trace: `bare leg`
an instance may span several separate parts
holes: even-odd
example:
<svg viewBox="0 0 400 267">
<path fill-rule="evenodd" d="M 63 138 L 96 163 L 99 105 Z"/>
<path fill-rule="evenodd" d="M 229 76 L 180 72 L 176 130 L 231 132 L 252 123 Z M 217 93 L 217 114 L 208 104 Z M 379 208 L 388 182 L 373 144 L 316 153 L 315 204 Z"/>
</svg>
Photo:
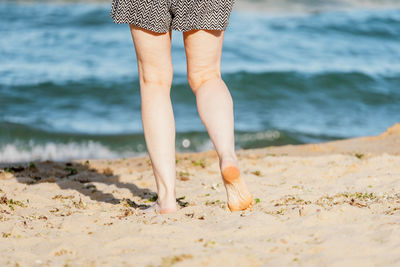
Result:
<svg viewBox="0 0 400 267">
<path fill-rule="evenodd" d="M 152 165 L 157 187 L 158 199 L 156 204 L 149 209 L 155 209 L 162 213 L 174 212 L 177 210 L 175 188 L 176 171 L 175 168 L 175 126 L 174 117 L 170 95 L 170 91 L 173 77 L 173 69 L 171 59 L 171 31 L 166 33 L 156 33 L 130 24 L 130 28 L 137 58 L 140 83 L 142 124 L 147 148 Z"/>
<path fill-rule="evenodd" d="M 197 107 L 200 118 L 205 126 L 214 145 L 219 158 L 219 162 L 221 173 L 227 193 L 228 205 L 231 211 L 252 208 L 253 200 L 241 175 L 238 166 L 237 157 L 235 153 L 234 124 L 233 103 L 231 95 L 225 83 L 221 78 L 220 65 L 224 34 L 224 31 L 197 30 L 194 30 L 183 33 L 187 62 L 188 83 L 196 96 Z"/>
</svg>

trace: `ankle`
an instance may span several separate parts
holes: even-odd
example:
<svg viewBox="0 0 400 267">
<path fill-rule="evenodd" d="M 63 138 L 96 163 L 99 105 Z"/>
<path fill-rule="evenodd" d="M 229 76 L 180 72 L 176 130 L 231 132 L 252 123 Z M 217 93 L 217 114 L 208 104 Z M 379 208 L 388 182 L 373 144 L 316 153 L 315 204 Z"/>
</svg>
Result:
<svg viewBox="0 0 400 267">
<path fill-rule="evenodd" d="M 228 153 L 221 155 L 219 158 L 219 163 L 221 171 L 228 166 L 234 166 L 238 167 L 238 160 L 236 155 L 234 154 L 236 153 Z"/>
<path fill-rule="evenodd" d="M 161 209 L 165 209 L 172 210 L 176 209 L 177 207 L 176 201 L 175 194 L 165 194 L 157 197 L 157 203 Z"/>
</svg>

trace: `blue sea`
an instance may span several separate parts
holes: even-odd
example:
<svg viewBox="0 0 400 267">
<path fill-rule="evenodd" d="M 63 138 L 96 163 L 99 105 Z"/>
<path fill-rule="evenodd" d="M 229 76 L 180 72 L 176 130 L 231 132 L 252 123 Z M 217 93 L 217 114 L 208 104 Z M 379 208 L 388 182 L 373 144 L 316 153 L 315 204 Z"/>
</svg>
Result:
<svg viewBox="0 0 400 267">
<path fill-rule="evenodd" d="M 293 12 L 285 12 L 284 1 L 279 12 L 250 11 L 233 8 L 225 37 L 222 58 L 222 76 L 230 90 L 234 101 L 236 149 L 254 148 L 290 144 L 315 143 L 331 140 L 378 134 L 400 120 L 400 7 L 379 7 L 379 1 L 372 7 L 363 6 L 339 9 L 332 8 L 314 9 L 314 1 L 302 0 L 303 8 Z M 109 16 L 111 1 L 102 3 L 64 2 L 32 2 L 2 1 L 0 7 L 0 162 L 126 157 L 147 154 L 141 123 L 139 85 L 134 47 L 127 24 L 114 24 Z M 171 96 L 176 120 L 176 152 L 201 151 L 214 149 L 207 133 L 197 114 L 194 95 L 189 88 L 186 77 L 186 62 L 181 32 L 173 31 L 172 50 L 174 76 Z M 266 11 L 271 1 L 265 1 Z"/>
</svg>

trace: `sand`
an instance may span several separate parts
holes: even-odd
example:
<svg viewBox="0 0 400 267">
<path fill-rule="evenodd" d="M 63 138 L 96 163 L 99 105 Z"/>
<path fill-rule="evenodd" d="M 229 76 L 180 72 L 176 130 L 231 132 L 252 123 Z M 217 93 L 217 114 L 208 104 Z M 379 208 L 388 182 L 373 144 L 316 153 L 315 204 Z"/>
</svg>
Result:
<svg viewBox="0 0 400 267">
<path fill-rule="evenodd" d="M 177 196 L 181 207 L 176 214 L 160 215 L 152 214 L 140 215 L 140 209 L 154 202 L 155 183 L 148 157 L 116 159 L 78 160 L 67 162 L 41 162 L 1 165 L 0 178 L 0 266 L 315 266 L 400 266 L 400 124 L 396 124 L 381 135 L 317 144 L 275 147 L 237 151 L 241 170 L 256 201 L 253 211 L 230 213 L 226 205 L 226 198 L 219 171 L 215 151 L 187 154 L 177 154 Z"/>
</svg>

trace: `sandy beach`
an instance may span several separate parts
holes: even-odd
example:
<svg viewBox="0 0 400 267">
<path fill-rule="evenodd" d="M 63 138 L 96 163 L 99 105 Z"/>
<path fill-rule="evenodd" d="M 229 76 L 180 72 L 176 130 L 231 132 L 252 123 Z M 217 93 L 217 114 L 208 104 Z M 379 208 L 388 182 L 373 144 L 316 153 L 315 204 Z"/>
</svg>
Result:
<svg viewBox="0 0 400 267">
<path fill-rule="evenodd" d="M 173 215 L 140 214 L 140 209 L 152 204 L 155 199 L 155 183 L 148 157 L 115 159 L 79 160 L 67 162 L 38 162 L 15 164 L 0 164 L 0 266 L 9 266 L 362 266 L 400 266 L 400 124 L 396 124 L 380 135 L 316 144 L 274 147 L 237 151 L 242 174 L 257 202 L 253 211 L 230 213 L 226 205 L 226 198 L 219 172 L 217 157 L 214 151 L 189 154 L 177 154 L 177 195 L 181 209 Z"/>
</svg>

